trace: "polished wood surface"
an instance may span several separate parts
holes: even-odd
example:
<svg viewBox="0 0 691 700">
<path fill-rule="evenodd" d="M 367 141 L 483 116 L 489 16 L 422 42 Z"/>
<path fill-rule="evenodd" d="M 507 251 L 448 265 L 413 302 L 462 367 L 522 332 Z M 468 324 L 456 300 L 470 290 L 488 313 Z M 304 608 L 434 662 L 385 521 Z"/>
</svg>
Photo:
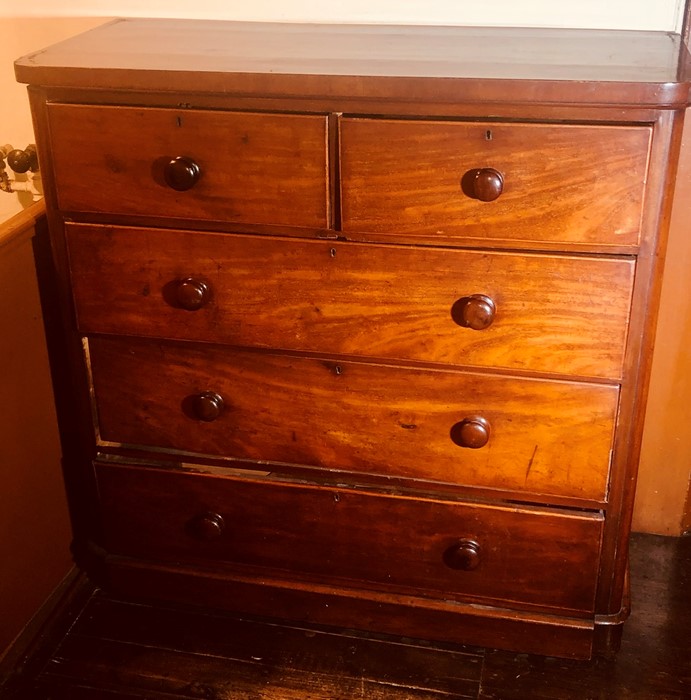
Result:
<svg viewBox="0 0 691 700">
<path fill-rule="evenodd" d="M 205 91 L 323 97 L 357 92 L 364 97 L 477 101 L 483 99 L 498 101 L 668 105 L 682 106 L 689 97 L 685 80 L 688 55 L 680 37 L 666 33 L 513 28 L 437 27 L 254 23 L 132 19 L 118 20 L 47 50 L 31 53 L 14 64 L 18 81 L 51 86 L 87 87 L 108 85 L 118 89 Z"/>
<path fill-rule="evenodd" d="M 185 110 L 170 110 L 50 104 L 49 115 L 59 206 L 68 211 L 102 212 L 301 226 L 324 227 L 328 225 L 328 208 L 326 118 L 315 115 L 277 115 Z M 200 172 L 189 181 L 172 186 L 167 181 L 174 169 L 169 163 L 178 156 L 194 163 Z M 79 149 L 74 147 L 74 133 L 79 133 Z"/>
<path fill-rule="evenodd" d="M 421 75 L 401 75 L 396 66 L 418 64 L 414 42 L 423 40 L 435 65 L 435 30 L 398 42 L 399 30 L 348 27 L 346 43 L 364 58 L 345 62 L 354 72 L 338 73 L 340 42 L 325 52 L 326 31 L 314 45 L 291 26 L 264 26 L 263 65 L 242 73 L 226 38 L 240 31 L 251 42 L 259 26 L 126 21 L 18 62 L 18 74 L 29 81 L 52 227 L 55 270 L 66 338 L 57 380 L 80 563 L 114 592 L 265 614 L 281 611 L 286 617 L 345 627 L 357 618 L 369 630 L 582 658 L 615 651 L 627 613 L 626 553 L 659 283 L 688 83 L 678 37 L 664 37 L 674 79 L 659 84 L 632 77 L 643 57 L 577 79 L 567 33 L 556 32 L 562 51 L 539 54 L 544 64 L 522 79 L 495 67 L 482 76 L 471 67 L 491 64 L 485 51 L 463 75 L 425 75 L 430 63 L 420 62 Z M 617 415 L 611 447 L 580 500 L 569 471 L 577 460 L 566 439 L 538 490 L 516 488 L 538 466 L 539 444 L 493 486 L 441 482 L 396 471 L 396 447 L 372 445 L 365 454 L 388 453 L 391 472 L 341 469 L 336 454 L 328 467 L 284 462 L 292 447 L 265 459 L 189 452 L 233 416 L 233 397 L 211 383 L 198 358 L 161 382 L 194 375 L 199 382 L 175 401 L 192 431 L 163 427 L 147 447 L 100 440 L 92 421 L 116 391 L 104 436 L 137 430 L 120 415 L 124 399 L 111 368 L 102 363 L 91 384 L 88 347 L 111 342 L 187 346 L 186 352 L 207 352 L 218 377 L 229 376 L 217 351 L 281 358 L 281 364 L 254 373 L 268 390 L 252 405 L 275 423 L 280 411 L 275 387 L 306 404 L 349 405 L 346 391 L 337 400 L 323 387 L 353 384 L 357 397 L 386 374 L 376 407 L 360 414 L 381 423 L 357 432 L 351 417 L 346 435 L 368 435 L 380 441 L 387 395 L 406 408 L 411 394 L 441 413 L 460 404 L 449 383 L 444 410 L 418 382 L 474 376 L 475 404 L 485 380 L 496 379 L 496 397 L 505 402 L 510 386 L 572 386 L 574 396 L 602 389 L 610 400 L 590 405 L 607 414 L 587 431 L 609 430 L 612 411 Z M 325 217 L 306 220 L 285 179 L 286 216 L 269 203 L 239 218 L 193 206 L 176 213 L 144 197 L 136 211 L 118 211 L 112 193 L 103 194 L 104 209 L 66 209 L 54 140 L 61 128 L 58 105 L 67 110 L 175 115 L 195 114 L 214 129 L 202 139 L 208 144 L 223 143 L 225 118 L 299 118 L 323 125 Z M 350 226 L 353 198 L 369 193 L 364 181 L 347 194 L 349 150 L 359 148 L 337 124 L 375 123 L 380 137 L 362 141 L 385 163 L 390 151 L 399 165 L 417 146 L 380 147 L 400 129 L 430 128 L 423 150 L 440 171 L 446 167 L 438 136 L 486 124 L 482 144 L 501 153 L 502 134 L 546 134 L 551 150 L 526 135 L 514 142 L 517 163 L 543 163 L 549 178 L 533 178 L 531 192 L 544 188 L 543 211 L 513 239 L 510 225 L 483 238 L 435 225 L 438 184 L 427 190 L 423 156 L 398 179 L 406 204 L 379 183 L 366 208 L 391 211 L 390 226 Z M 532 218 L 514 187 L 516 170 L 485 160 L 455 174 L 457 192 L 487 213 L 510 203 L 515 225 Z M 447 428 L 448 448 L 487 458 L 503 434 L 481 408 L 472 407 Z M 206 165 L 194 152 L 171 152 L 162 157 L 160 177 L 173 202 L 192 202 L 205 181 Z M 231 475 L 229 465 L 254 471 L 251 504 L 271 527 L 259 536 L 249 521 L 238 524 L 213 496 L 246 479 Z M 483 589 L 447 594 L 428 572 L 425 544 L 454 530 L 434 560 L 447 574 L 483 578 Z M 168 386 L 137 394 L 138 415 L 161 426 L 160 407 Z M 553 418 L 576 413 L 553 393 L 551 417 L 530 428 L 543 436 L 562 430 Z M 229 562 L 234 531 L 247 527 L 249 542 L 241 564 Z M 189 38 L 166 57 L 156 48 L 172 27 Z M 162 531 L 171 522 L 190 535 L 183 552 Z M 264 180 L 276 180 L 272 171 L 247 178 L 249 203 Z M 490 539 L 457 527 L 466 517 L 480 520 Z M 282 532 L 289 532 L 296 559 L 271 541 Z M 621 59 L 619 37 L 599 35 L 611 55 Z M 518 56 L 533 56 L 535 33 L 526 31 Z M 315 508 L 334 529 L 300 520 Z M 372 50 L 384 31 L 396 37 L 383 51 Z M 330 406 L 316 424 L 334 432 Z M 613 135 L 595 155 L 592 144 L 604 133 Z M 167 131 L 164 123 L 148 130 L 150 142 Z M 173 436 L 183 447 L 161 447 L 158 439 Z M 529 550 L 531 568 L 510 563 Z M 281 418 L 269 443 L 277 444 L 286 419 Z M 538 513 L 554 532 L 530 525 Z M 103 490 L 104 473 L 132 475 L 115 479 Z M 319 45 L 321 58 L 304 61 L 305 53 Z M 302 72 L 282 72 L 297 56 Z M 591 63 L 587 50 L 586 32 L 579 64 Z M 642 34 L 630 34 L 626 40 L 640 49 Z M 217 545 L 222 555 L 194 557 Z M 90 68 L 65 58 L 76 51 Z M 98 462 L 101 487 L 94 483 L 93 461 Z M 387 565 L 387 544 L 399 558 Z M 155 473 L 156 487 L 136 487 L 151 478 Z M 147 30 L 150 57 L 141 55 Z M 217 450 L 236 448 L 222 437 Z M 78 184 L 79 197 L 88 200 L 88 188 Z M 546 201 L 560 214 L 551 222 Z M 578 146 L 596 156 L 584 162 Z M 360 153 L 362 169 L 376 168 Z M 100 57 L 88 45 L 98 37 Z M 584 187 L 584 172 L 598 186 Z M 132 373 L 145 386 L 144 369 Z M 574 146 L 575 131 L 588 136 Z"/>
<path fill-rule="evenodd" d="M 687 593 L 691 578 L 691 538 L 676 539 L 634 534 L 631 547 L 633 612 L 625 629 L 621 649 L 616 657 L 585 662 L 455 645 L 431 645 L 417 640 L 358 634 L 351 631 L 334 632 L 314 627 L 279 624 L 270 621 L 118 600 L 100 592 L 66 618 L 57 634 L 43 636 L 43 650 L 17 669 L 4 690 L 8 700 L 102 700 L 138 698 L 193 698 L 202 695 L 239 700 L 260 695 L 268 700 L 351 700 L 356 697 L 390 700 L 469 698 L 481 700 L 582 700 L 589 697 L 681 700 L 691 695 L 691 659 L 688 636 L 691 617 Z"/>
<path fill-rule="evenodd" d="M 347 233 L 388 231 L 453 238 L 475 239 L 480 244 L 493 239 L 637 246 L 641 223 L 642 195 L 647 176 L 651 131 L 649 127 L 444 122 L 344 118 L 340 121 L 342 212 L 343 230 Z"/>
<path fill-rule="evenodd" d="M 523 491 L 549 503 L 549 494 L 604 501 L 607 493 L 609 459 L 619 395 L 616 386 L 533 380 L 461 372 L 402 369 L 398 367 L 237 351 L 225 348 L 92 337 L 89 348 L 100 437 L 107 441 L 268 462 L 289 462 L 340 471 L 370 473 Z M 561 465 L 564 452 L 571 454 L 568 467 Z"/>
<path fill-rule="evenodd" d="M 235 567 L 260 566 L 268 577 L 279 575 L 298 581 L 311 574 L 318 582 L 371 587 L 444 600 L 471 600 L 487 604 L 509 602 L 577 613 L 593 610 L 602 519 L 598 515 L 483 505 L 470 506 L 457 502 L 374 494 L 344 489 L 216 477 L 98 464 L 97 475 L 104 518 L 106 547 L 114 554 L 176 562 L 227 562 Z M 460 572 L 445 563 L 463 539 L 478 541 L 480 563 L 472 571 Z M 209 513 L 226 522 L 218 538 L 191 537 L 188 529 L 198 527 L 194 520 Z M 377 538 L 372 538 L 371 523 L 377 523 Z M 232 599 L 232 587 L 229 582 L 229 604 Z"/>
<path fill-rule="evenodd" d="M 634 264 L 628 259 L 509 254 L 501 252 L 453 250 L 215 234 L 181 231 L 67 224 L 67 235 L 79 328 L 84 333 L 113 333 L 220 342 L 236 345 L 322 352 L 610 378 L 621 377 L 625 336 L 630 309 Z M 193 314 L 168 301 L 180 282 L 191 274 L 209 285 L 211 301 Z M 495 322 L 481 331 L 463 326 L 462 312 L 467 295 L 486 294 L 496 303 Z"/>
</svg>

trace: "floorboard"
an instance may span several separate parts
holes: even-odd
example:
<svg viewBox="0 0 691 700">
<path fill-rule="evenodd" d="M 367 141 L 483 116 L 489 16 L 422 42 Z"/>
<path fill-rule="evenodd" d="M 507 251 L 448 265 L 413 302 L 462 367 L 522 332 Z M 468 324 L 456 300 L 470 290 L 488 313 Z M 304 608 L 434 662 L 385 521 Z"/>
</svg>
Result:
<svg viewBox="0 0 691 700">
<path fill-rule="evenodd" d="M 113 599 L 100 591 L 94 591 L 73 623 L 34 663 L 23 663 L 0 696 L 9 700 L 235 700 L 442 700 L 470 698 L 486 700 L 668 700 L 691 699 L 691 539 L 636 535 L 631 544 L 632 594 L 633 613 L 625 628 L 621 651 L 615 658 L 583 662 L 450 645 L 436 645 L 420 641 L 301 626 L 169 606 L 154 606 Z"/>
<path fill-rule="evenodd" d="M 581 662 L 487 650 L 479 699 L 488 700 L 588 700 L 636 698 L 642 700 L 674 700 L 691 698 L 691 537 L 671 538 L 637 535 L 632 538 L 630 553 L 632 577 L 632 613 L 625 626 L 621 649 L 615 658 Z"/>
</svg>

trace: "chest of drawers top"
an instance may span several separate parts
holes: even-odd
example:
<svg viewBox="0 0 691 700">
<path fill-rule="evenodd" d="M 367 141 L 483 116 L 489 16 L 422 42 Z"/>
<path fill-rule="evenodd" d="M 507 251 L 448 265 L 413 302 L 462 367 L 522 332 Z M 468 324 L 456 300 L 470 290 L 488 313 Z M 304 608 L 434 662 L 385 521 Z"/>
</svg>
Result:
<svg viewBox="0 0 691 700">
<path fill-rule="evenodd" d="M 477 103 L 482 101 L 563 104 L 683 106 L 688 98 L 687 69 L 688 55 L 680 37 L 664 32 L 600 31 L 564 29 L 415 26 L 292 24 L 171 20 L 120 19 L 45 50 L 26 56 L 15 63 L 18 81 L 60 87 L 110 87 L 115 89 L 186 92 L 233 92 L 237 94 L 288 97 L 351 97 Z"/>
</svg>

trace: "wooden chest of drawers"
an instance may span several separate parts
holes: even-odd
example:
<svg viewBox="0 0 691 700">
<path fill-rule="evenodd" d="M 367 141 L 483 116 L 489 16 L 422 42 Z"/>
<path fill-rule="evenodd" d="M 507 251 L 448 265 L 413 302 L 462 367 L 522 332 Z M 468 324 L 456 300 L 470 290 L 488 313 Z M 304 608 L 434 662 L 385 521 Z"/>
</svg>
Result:
<svg viewBox="0 0 691 700">
<path fill-rule="evenodd" d="M 53 361 L 77 559 L 99 582 L 124 595 L 214 606 L 250 613 L 441 640 L 584 658 L 615 649 L 626 613 L 626 551 L 666 225 L 688 85 L 682 73 L 687 53 L 679 41 L 651 34 L 448 28 L 335 27 L 129 20 L 110 24 L 16 63 L 18 79 L 29 84 L 49 207 L 53 255 L 52 278 L 63 330 L 53 338 Z M 515 61 L 530 48 L 531 66 Z"/>
</svg>

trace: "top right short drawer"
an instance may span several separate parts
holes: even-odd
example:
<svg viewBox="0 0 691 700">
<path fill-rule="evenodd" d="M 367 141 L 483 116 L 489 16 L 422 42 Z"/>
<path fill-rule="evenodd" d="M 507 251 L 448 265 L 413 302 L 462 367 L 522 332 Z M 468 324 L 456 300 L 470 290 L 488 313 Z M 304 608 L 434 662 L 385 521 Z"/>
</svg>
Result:
<svg viewBox="0 0 691 700">
<path fill-rule="evenodd" d="M 463 240 L 464 244 L 483 245 L 484 241 L 528 244 L 633 247 L 639 244 L 644 193 L 648 167 L 652 128 L 645 125 L 593 125 L 394 120 L 362 118 L 342 118 L 340 125 L 340 157 L 343 231 L 350 233 Z"/>
</svg>

